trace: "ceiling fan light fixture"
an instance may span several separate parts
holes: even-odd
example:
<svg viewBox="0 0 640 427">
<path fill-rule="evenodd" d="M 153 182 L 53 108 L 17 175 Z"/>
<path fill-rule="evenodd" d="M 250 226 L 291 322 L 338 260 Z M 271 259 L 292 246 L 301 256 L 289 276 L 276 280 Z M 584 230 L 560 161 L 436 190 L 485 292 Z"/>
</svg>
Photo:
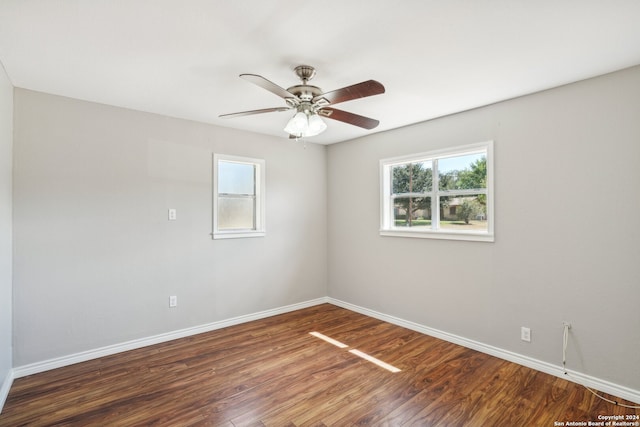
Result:
<svg viewBox="0 0 640 427">
<path fill-rule="evenodd" d="M 290 134 L 294 135 L 301 136 L 308 127 L 308 120 L 306 115 L 303 111 L 298 111 L 288 122 L 284 129 L 284 131 Z"/>
<path fill-rule="evenodd" d="M 320 134 L 326 130 L 327 126 L 317 113 L 314 113 L 308 117 L 308 131 L 306 136 L 314 136 Z"/>
<path fill-rule="evenodd" d="M 307 137 L 316 136 L 326 130 L 327 126 L 317 113 L 313 112 L 309 114 L 303 111 L 298 111 L 289 121 L 285 127 L 284 131 L 297 137 Z"/>
</svg>

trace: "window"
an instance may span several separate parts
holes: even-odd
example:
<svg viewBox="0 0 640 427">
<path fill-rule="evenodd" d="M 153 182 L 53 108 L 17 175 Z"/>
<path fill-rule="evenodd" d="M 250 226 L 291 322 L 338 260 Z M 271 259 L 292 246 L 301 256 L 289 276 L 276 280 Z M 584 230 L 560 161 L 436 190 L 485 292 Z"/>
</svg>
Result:
<svg viewBox="0 0 640 427">
<path fill-rule="evenodd" d="M 265 164 L 264 160 L 224 155 L 214 154 L 213 189 L 213 231 L 212 235 L 214 239 L 249 237 L 259 237 L 265 235 L 264 218 L 264 206 Z"/>
<path fill-rule="evenodd" d="M 461 240 L 494 241 L 493 228 L 493 169 L 492 160 L 493 142 L 489 142 L 470 145 L 432 152 L 381 160 L 380 164 L 381 182 L 381 235 Z"/>
</svg>

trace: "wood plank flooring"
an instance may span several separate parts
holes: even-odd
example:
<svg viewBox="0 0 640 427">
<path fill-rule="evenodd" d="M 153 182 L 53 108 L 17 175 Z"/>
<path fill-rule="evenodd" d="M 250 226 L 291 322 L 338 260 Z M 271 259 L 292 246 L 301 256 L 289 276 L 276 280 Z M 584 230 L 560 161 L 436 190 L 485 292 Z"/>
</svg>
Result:
<svg viewBox="0 0 640 427">
<path fill-rule="evenodd" d="M 129 426 L 142 425 L 177 426 L 372 426 L 552 426 L 569 421 L 598 421 L 598 415 L 639 415 L 640 411 L 613 405 L 596 398 L 582 386 L 487 355 L 331 305 L 326 304 L 306 309 L 69 366 L 15 380 L 0 418 L 0 426 Z M 349 349 L 357 349 L 402 370 L 393 374 L 351 353 Z M 316 331 L 350 346 L 343 350 L 308 333 Z"/>
</svg>

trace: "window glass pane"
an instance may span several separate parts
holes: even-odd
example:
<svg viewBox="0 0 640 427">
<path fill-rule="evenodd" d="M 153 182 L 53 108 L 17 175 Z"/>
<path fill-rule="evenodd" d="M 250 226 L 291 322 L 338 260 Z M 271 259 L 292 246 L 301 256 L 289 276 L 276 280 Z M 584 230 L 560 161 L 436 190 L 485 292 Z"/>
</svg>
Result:
<svg viewBox="0 0 640 427">
<path fill-rule="evenodd" d="M 222 196 L 218 198 L 218 211 L 217 224 L 219 230 L 250 230 L 255 229 L 255 199 L 252 197 L 226 197 Z"/>
<path fill-rule="evenodd" d="M 467 189 L 486 188 L 487 182 L 486 155 L 483 152 L 477 154 L 473 154 L 443 158 L 438 161 L 439 190 Z"/>
<path fill-rule="evenodd" d="M 440 224 L 440 229 L 444 230 L 471 231 L 488 231 L 488 226 L 486 210 L 486 195 L 476 195 L 472 196 L 456 197 L 446 196 L 440 197 L 440 210 L 439 214 Z"/>
<path fill-rule="evenodd" d="M 421 193 L 432 191 L 432 166 L 430 161 L 410 163 L 400 165 L 396 165 L 391 168 L 391 179 L 392 183 L 391 188 L 392 194 L 398 194 L 414 192 Z"/>
<path fill-rule="evenodd" d="M 399 197 L 394 199 L 393 212 L 393 216 L 394 226 L 399 227 L 420 227 L 431 228 L 431 197 L 424 197 L 420 198 L 410 197 Z"/>
<path fill-rule="evenodd" d="M 223 161 L 219 161 L 218 166 L 218 194 L 246 194 L 251 195 L 255 194 L 255 180 L 254 165 L 241 163 Z"/>
</svg>

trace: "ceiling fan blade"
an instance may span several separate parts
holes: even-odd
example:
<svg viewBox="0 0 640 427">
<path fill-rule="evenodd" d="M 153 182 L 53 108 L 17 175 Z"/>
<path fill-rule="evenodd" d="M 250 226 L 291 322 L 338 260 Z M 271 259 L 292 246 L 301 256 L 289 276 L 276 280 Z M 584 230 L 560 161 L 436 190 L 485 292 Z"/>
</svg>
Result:
<svg viewBox="0 0 640 427">
<path fill-rule="evenodd" d="M 220 118 L 230 118 L 250 115 L 266 113 L 273 112 L 278 112 L 287 111 L 292 108 L 286 107 L 275 107 L 273 108 L 261 109 L 227 114 L 219 115 Z"/>
<path fill-rule="evenodd" d="M 265 89 L 271 92 L 280 97 L 285 98 L 294 98 L 295 96 L 281 87 L 274 83 L 259 75 L 253 74 L 241 74 L 240 77 Z"/>
<path fill-rule="evenodd" d="M 384 86 L 380 83 L 374 80 L 370 80 L 319 95 L 313 98 L 313 102 L 315 103 L 324 99 L 330 104 L 335 104 L 355 99 L 381 94 L 385 92 Z"/>
<path fill-rule="evenodd" d="M 360 127 L 366 129 L 372 129 L 378 126 L 379 122 L 378 120 L 373 119 L 352 113 L 340 110 L 334 108 L 326 107 L 318 110 L 318 114 L 324 117 L 329 118 Z"/>
</svg>

